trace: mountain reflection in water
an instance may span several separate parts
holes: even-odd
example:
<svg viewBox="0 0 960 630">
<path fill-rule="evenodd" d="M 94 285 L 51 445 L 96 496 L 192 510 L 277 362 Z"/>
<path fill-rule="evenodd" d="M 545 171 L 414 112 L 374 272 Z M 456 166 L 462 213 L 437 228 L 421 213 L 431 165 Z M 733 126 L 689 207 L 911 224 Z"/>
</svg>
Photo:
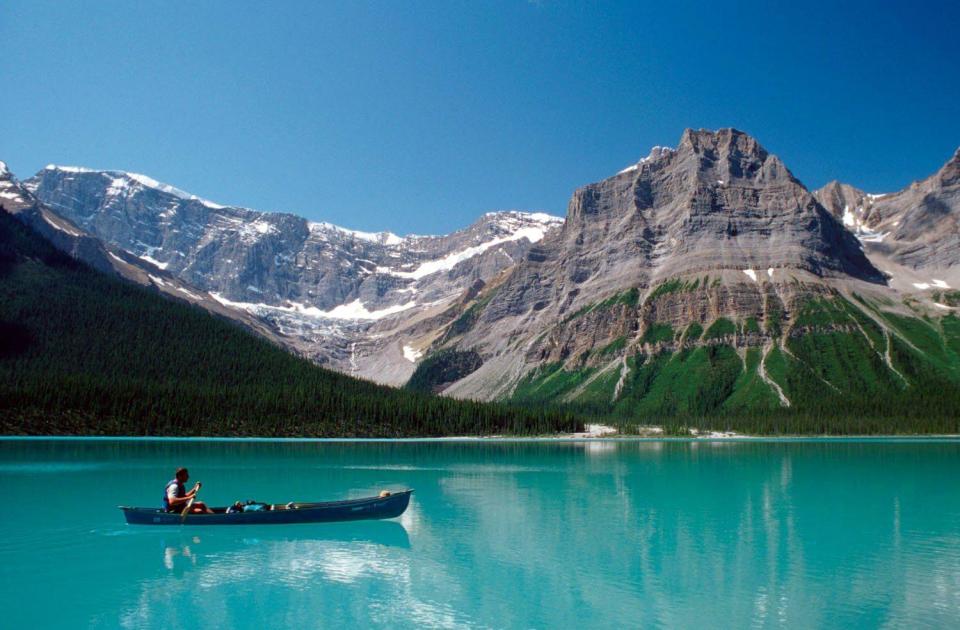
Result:
<svg viewBox="0 0 960 630">
<path fill-rule="evenodd" d="M 12 623 L 76 626 L 175 627 L 205 621 L 228 627 L 382 625 L 394 627 L 692 627 L 713 621 L 728 626 L 953 626 L 960 622 L 960 494 L 952 479 L 960 478 L 960 445 L 956 442 L 672 442 L 668 441 L 327 443 L 319 442 L 18 442 L 0 442 L 0 476 L 18 505 L 28 505 L 0 543 L 0 575 Z M 240 527 L 126 527 L 116 503 L 151 505 L 174 466 L 183 462 L 204 485 L 205 499 L 215 506 L 248 496 L 270 501 L 331 499 L 374 494 L 382 488 L 416 488 L 408 511 L 396 521 Z M 90 487 L 109 488 L 109 496 L 90 495 Z M 62 606 L 43 605 L 54 597 Z"/>
</svg>

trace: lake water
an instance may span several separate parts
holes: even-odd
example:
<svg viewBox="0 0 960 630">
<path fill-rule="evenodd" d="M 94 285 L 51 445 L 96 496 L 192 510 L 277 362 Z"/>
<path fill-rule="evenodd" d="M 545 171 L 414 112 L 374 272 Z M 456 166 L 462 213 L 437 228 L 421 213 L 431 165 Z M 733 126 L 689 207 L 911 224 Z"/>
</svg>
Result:
<svg viewBox="0 0 960 630">
<path fill-rule="evenodd" d="M 0 476 L 6 508 L 0 541 L 0 599 L 3 627 L 304 627 L 360 627 L 377 624 L 395 627 L 879 627 L 960 627 L 960 441 L 580 442 L 321 442 L 5 440 L 0 441 Z M 201 497 L 215 506 L 247 498 L 275 502 L 368 496 L 382 489 L 416 488 L 408 512 L 394 521 L 220 528 L 126 526 L 117 505 L 156 505 L 175 466 L 188 465 L 192 481 L 204 481 Z"/>
</svg>

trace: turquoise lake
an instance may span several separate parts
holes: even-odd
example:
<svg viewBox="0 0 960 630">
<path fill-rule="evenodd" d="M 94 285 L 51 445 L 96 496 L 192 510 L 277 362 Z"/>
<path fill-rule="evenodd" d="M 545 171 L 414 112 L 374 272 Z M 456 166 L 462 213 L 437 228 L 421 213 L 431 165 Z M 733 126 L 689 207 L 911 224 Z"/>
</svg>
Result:
<svg viewBox="0 0 960 630">
<path fill-rule="evenodd" d="M 0 475 L 7 509 L 0 541 L 0 595 L 4 627 L 232 627 L 507 627 L 511 628 L 678 627 L 960 627 L 960 441 L 813 441 L 371 442 L 72 440 L 0 440 Z M 245 499 L 279 502 L 361 497 L 386 489 L 416 488 L 408 511 L 396 520 L 332 524 L 209 528 L 127 526 L 117 504 L 158 506 L 164 485 L 179 464 L 204 484 L 200 497 L 214 506 Z"/>
</svg>

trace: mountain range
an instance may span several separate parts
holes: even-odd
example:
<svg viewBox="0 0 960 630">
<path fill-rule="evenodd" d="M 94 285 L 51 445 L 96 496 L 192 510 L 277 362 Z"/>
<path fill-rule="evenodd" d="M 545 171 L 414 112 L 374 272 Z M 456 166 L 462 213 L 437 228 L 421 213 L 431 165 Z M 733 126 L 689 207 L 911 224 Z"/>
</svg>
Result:
<svg viewBox="0 0 960 630">
<path fill-rule="evenodd" d="M 934 175 L 895 193 L 875 195 L 836 181 L 812 193 L 752 137 L 735 129 L 687 130 L 675 148 L 658 147 L 614 176 L 574 191 L 565 220 L 542 213 L 503 212 L 486 214 L 468 228 L 446 236 L 405 236 L 359 232 L 282 213 L 267 213 L 212 203 L 136 173 L 50 166 L 22 182 L 0 173 L 0 203 L 63 249 L 90 264 L 235 319 L 264 336 L 325 366 L 374 380 L 463 398 L 569 404 L 595 413 L 625 416 L 773 413 L 818 409 L 836 413 L 916 407 L 924 391 L 956 391 L 960 378 L 960 228 L 960 150 Z"/>
<path fill-rule="evenodd" d="M 264 212 L 215 204 L 139 174 L 50 166 L 21 184 L 7 174 L 8 209 L 21 215 L 40 231 L 97 268 L 113 270 L 179 298 L 199 303 L 213 311 L 234 316 L 276 341 L 324 366 L 387 384 L 399 384 L 410 378 L 415 362 L 431 342 L 444 308 L 485 284 L 523 257 L 530 246 L 563 221 L 543 213 L 502 212 L 485 214 L 468 228 L 445 236 L 397 236 L 386 232 L 371 234 L 307 220 L 291 214 Z"/>
<path fill-rule="evenodd" d="M 141 286 L 103 270 L 97 270 L 65 254 L 50 241 L 6 210 L 0 210 L 0 434 L 305 436 L 324 437 L 388 437 L 573 431 L 579 427 L 569 413 L 499 404 L 483 404 L 427 395 L 382 386 L 319 367 L 249 332 L 246 328 L 179 299 L 166 299 L 150 286 Z"/>
</svg>

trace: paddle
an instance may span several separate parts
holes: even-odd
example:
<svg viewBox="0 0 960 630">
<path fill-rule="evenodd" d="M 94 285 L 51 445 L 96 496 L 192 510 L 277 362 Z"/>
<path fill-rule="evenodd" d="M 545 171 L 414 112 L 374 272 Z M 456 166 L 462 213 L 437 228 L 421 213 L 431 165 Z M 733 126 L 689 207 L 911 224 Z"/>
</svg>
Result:
<svg viewBox="0 0 960 630">
<path fill-rule="evenodd" d="M 193 495 L 190 498 L 186 506 L 181 513 L 181 524 L 185 522 L 186 517 L 189 513 L 195 500 L 196 495 L 199 491 L 201 485 L 198 483 Z"/>
</svg>

